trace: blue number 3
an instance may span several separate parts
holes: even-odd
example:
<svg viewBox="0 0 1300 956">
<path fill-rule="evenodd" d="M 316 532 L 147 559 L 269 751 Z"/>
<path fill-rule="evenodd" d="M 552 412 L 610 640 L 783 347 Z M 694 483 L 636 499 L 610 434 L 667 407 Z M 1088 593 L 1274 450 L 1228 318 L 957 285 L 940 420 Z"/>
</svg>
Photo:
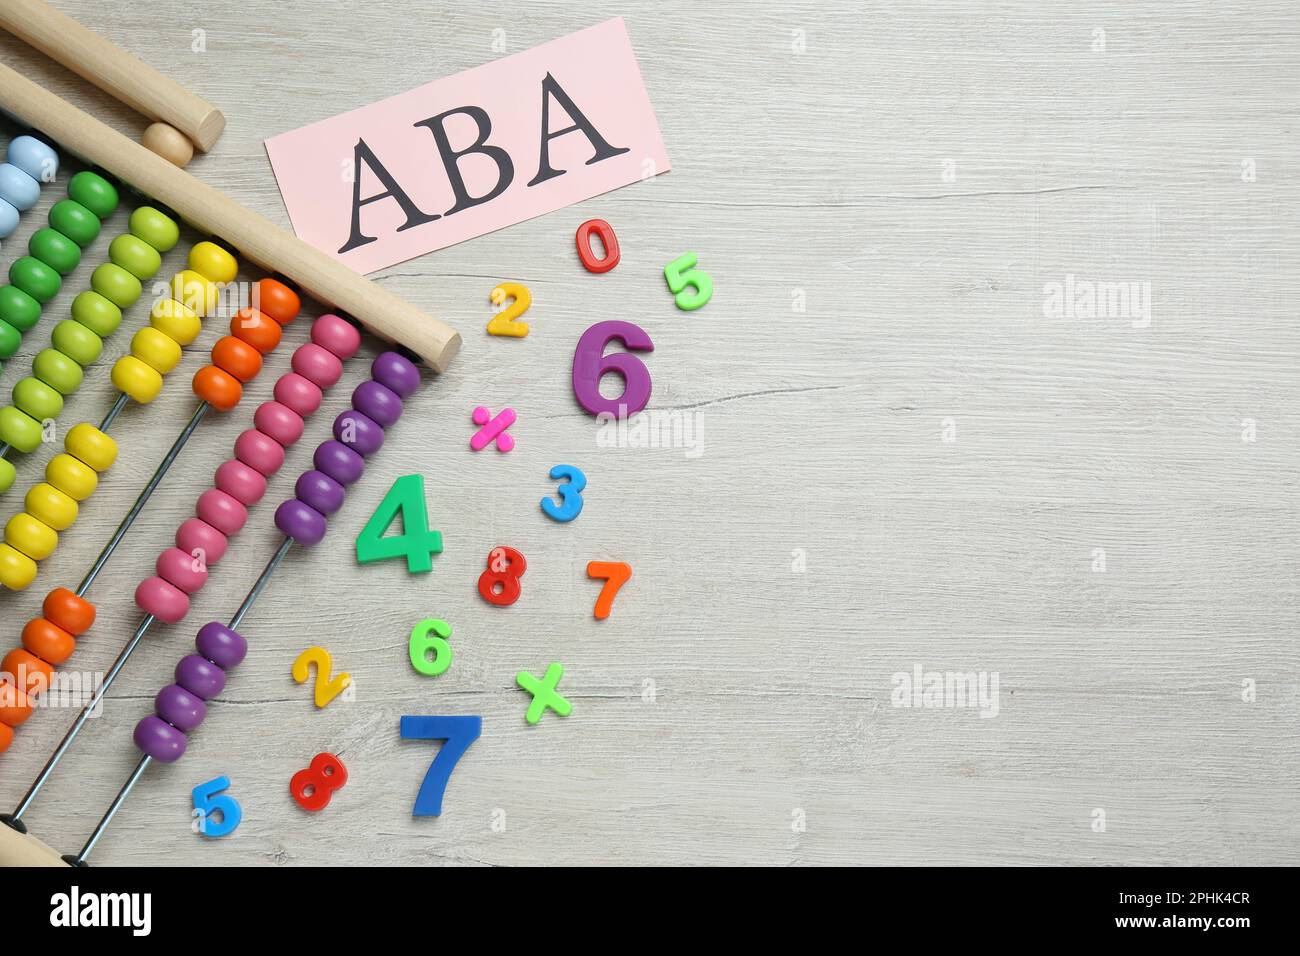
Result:
<svg viewBox="0 0 1300 956">
<path fill-rule="evenodd" d="M 440 816 L 445 788 L 456 765 L 467 749 L 481 735 L 481 716 L 401 716 L 400 721 L 400 738 L 408 739 L 444 740 L 443 744 L 426 774 L 417 795 L 412 812 L 413 816 Z"/>
<path fill-rule="evenodd" d="M 567 479 L 568 483 L 561 485 L 558 489 L 562 504 L 557 504 L 553 498 L 547 497 L 543 498 L 540 503 L 541 508 L 547 516 L 558 522 L 570 522 L 581 513 L 584 504 L 581 494 L 587 483 L 586 475 L 575 466 L 561 464 L 553 467 L 548 474 L 552 480 Z"/>
</svg>

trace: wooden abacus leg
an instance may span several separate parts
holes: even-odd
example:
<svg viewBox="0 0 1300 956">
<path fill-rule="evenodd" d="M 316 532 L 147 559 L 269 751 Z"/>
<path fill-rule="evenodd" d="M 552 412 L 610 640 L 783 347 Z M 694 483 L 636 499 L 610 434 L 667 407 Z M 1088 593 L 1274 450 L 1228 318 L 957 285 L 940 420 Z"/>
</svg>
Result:
<svg viewBox="0 0 1300 956">
<path fill-rule="evenodd" d="M 61 857 L 59 853 L 31 835 L 26 833 L 24 828 L 15 828 L 0 822 L 0 867 L 59 867 L 68 865 Z"/>
</svg>

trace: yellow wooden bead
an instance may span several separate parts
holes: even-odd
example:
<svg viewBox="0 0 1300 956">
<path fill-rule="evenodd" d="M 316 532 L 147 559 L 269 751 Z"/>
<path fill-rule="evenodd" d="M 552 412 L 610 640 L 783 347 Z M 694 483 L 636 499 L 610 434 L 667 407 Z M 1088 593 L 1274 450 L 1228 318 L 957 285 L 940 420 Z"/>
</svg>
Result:
<svg viewBox="0 0 1300 956">
<path fill-rule="evenodd" d="M 189 268 L 203 275 L 213 282 L 223 284 L 231 282 L 236 278 L 238 271 L 238 262 L 231 254 L 211 241 L 201 241 L 191 248 L 188 258 Z"/>
<path fill-rule="evenodd" d="M 52 554 L 58 543 L 58 533 L 26 512 L 20 512 L 12 517 L 5 527 L 5 543 L 36 561 L 43 560 Z"/>
<path fill-rule="evenodd" d="M 0 584 L 11 590 L 23 590 L 31 584 L 37 573 L 37 565 L 31 558 L 6 544 L 0 544 Z"/>
<path fill-rule="evenodd" d="M 47 482 L 42 482 L 33 486 L 28 492 L 25 499 L 25 507 L 28 513 L 56 531 L 64 531 L 75 522 L 79 510 L 76 501 Z"/>
<path fill-rule="evenodd" d="M 73 427 L 66 435 L 64 444 L 67 452 L 99 473 L 103 473 L 113 465 L 118 453 L 116 442 L 112 438 L 89 423 L 82 423 Z"/>
<path fill-rule="evenodd" d="M 145 326 L 138 330 L 131 342 L 131 353 L 164 376 L 175 368 L 182 356 L 181 346 L 166 334 L 151 326 Z"/>
<path fill-rule="evenodd" d="M 163 382 L 161 374 L 154 368 L 132 355 L 121 356 L 114 365 L 111 374 L 111 379 L 115 387 L 141 404 L 147 404 L 157 397 L 161 390 Z"/>
<path fill-rule="evenodd" d="M 197 271 L 187 269 L 179 272 L 173 277 L 171 292 L 174 299 L 181 303 L 201 317 L 211 314 L 216 308 L 219 296 L 219 287 Z"/>
<path fill-rule="evenodd" d="M 201 318 L 194 310 L 171 298 L 155 302 L 150 314 L 150 324 L 183 347 L 192 343 L 200 334 L 202 326 Z"/>
<path fill-rule="evenodd" d="M 86 499 L 97 489 L 98 477 L 93 468 L 67 453 L 60 453 L 52 458 L 47 464 L 45 471 L 46 481 L 53 486 L 78 502 Z"/>
</svg>

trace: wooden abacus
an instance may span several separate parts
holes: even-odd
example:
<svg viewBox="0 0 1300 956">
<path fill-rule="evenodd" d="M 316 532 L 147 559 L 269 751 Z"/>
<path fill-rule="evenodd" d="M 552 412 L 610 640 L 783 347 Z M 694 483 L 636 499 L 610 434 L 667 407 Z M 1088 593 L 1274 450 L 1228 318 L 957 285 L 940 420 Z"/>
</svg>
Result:
<svg viewBox="0 0 1300 956">
<path fill-rule="evenodd" d="M 49 169 L 52 142 L 153 200 L 132 212 L 129 231 L 116 238 L 69 319 L 55 328 L 54 345 L 34 359 L 34 374 L 15 386 L 15 406 L 0 410 L 0 469 L 14 467 L 2 456 L 32 443 L 32 426 L 56 415 L 114 329 L 180 235 L 178 218 L 211 237 L 192 246 L 187 266 L 171 280 L 172 300 L 158 302 L 111 374 L 120 394 L 97 427 L 85 422 L 66 432 L 64 453 L 52 458 L 43 481 L 28 491 L 25 512 L 10 520 L 0 552 L 0 585 L 26 588 L 36 576 L 37 562 L 50 553 L 118 452 L 108 431 L 127 401 L 151 402 L 218 302 L 220 285 L 236 278 L 238 254 L 278 277 L 259 280 L 254 303 L 236 314 L 228 334 L 212 348 L 212 362 L 193 377 L 198 408 L 76 590 L 56 587 L 0 665 L 0 753 L 13 741 L 13 728 L 32 715 L 32 701 L 95 620 L 95 607 L 84 597 L 206 412 L 232 410 L 299 309 L 299 290 L 343 314 L 322 314 L 274 389 L 275 399 L 262 404 L 207 491 L 135 596 L 144 618 L 13 814 L 0 816 L 0 865 L 81 865 L 150 761 L 176 761 L 205 715 L 205 702 L 224 687 L 225 672 L 242 660 L 247 644 L 236 630 L 294 542 L 310 548 L 324 538 L 328 517 L 342 506 L 346 493 L 420 384 L 419 360 L 441 373 L 459 348 L 459 334 L 196 180 L 168 160 L 118 133 L 0 64 L 0 109 L 38 133 L 19 145 L 17 170 Z M 143 757 L 78 855 L 64 857 L 27 833 L 22 817 L 154 621 L 179 622 L 249 514 L 329 388 L 341 378 L 344 362 L 360 348 L 362 327 L 397 347 L 374 360 L 371 377 L 353 392 L 351 409 L 340 415 L 289 499 L 274 514 L 284 538 L 229 624 L 208 623 L 198 633 L 197 650 L 177 666 L 176 682 L 159 693 L 154 714 L 139 722 L 134 737 Z M 67 37 L 96 56 L 67 65 L 207 149 L 225 121 L 202 122 L 197 97 L 168 95 L 174 110 L 155 97 L 163 87 L 134 60 L 78 26 L 63 29 L 43 3 L 20 0 L 0 12 L 0 25 L 68 63 Z M 76 267 L 82 249 L 119 202 L 114 185 L 98 172 L 73 176 L 68 202 L 51 226 L 65 241 L 47 237 L 42 248 L 56 263 L 30 256 L 38 282 L 23 275 L 12 298 L 38 317 L 43 301 L 23 286 L 43 293 Z M 107 66 L 123 71 L 115 83 L 102 82 Z M 0 470 L 0 494 L 13 481 Z M 5 314 L 5 290 L 0 289 L 0 320 Z"/>
</svg>

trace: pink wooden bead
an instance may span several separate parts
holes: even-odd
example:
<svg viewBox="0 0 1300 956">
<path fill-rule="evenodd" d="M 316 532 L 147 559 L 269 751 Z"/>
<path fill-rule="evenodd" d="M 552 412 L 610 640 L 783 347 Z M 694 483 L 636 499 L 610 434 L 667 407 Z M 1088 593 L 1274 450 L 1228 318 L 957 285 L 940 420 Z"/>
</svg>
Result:
<svg viewBox="0 0 1300 956">
<path fill-rule="evenodd" d="M 215 488 L 201 494 L 196 506 L 196 515 L 201 519 L 228 536 L 235 534 L 242 528 L 248 517 L 247 509 L 237 500 L 225 492 Z"/>
<path fill-rule="evenodd" d="M 251 506 L 261 499 L 266 491 L 267 483 L 265 477 L 243 462 L 235 458 L 224 462 L 217 470 L 215 476 L 215 486 L 246 506 Z"/>
<path fill-rule="evenodd" d="M 313 414 L 319 407 L 323 397 L 321 388 L 296 373 L 291 372 L 281 377 L 277 382 L 274 388 L 275 399 L 299 415 L 304 417 Z"/>
<path fill-rule="evenodd" d="M 286 447 L 293 444 L 301 437 L 304 427 L 303 419 L 289 408 L 277 401 L 270 401 L 262 404 L 255 412 L 254 423 L 258 430 L 269 436 L 282 446 Z"/>
<path fill-rule="evenodd" d="M 255 429 L 248 429 L 236 439 L 235 450 L 238 459 L 265 476 L 269 476 L 277 472 L 284 462 L 284 449 L 275 440 Z"/>
<path fill-rule="evenodd" d="M 201 564 L 187 552 L 174 547 L 166 550 L 157 558 L 156 569 L 157 575 L 187 594 L 192 594 L 202 589 L 208 576 L 205 564 Z"/>
<path fill-rule="evenodd" d="M 360 347 L 361 337 L 360 331 L 337 315 L 331 314 L 323 314 L 315 321 L 311 329 L 311 340 L 341 359 L 347 359 L 353 356 Z"/>
<path fill-rule="evenodd" d="M 290 362 L 295 371 L 322 389 L 332 387 L 342 375 L 342 364 L 340 359 L 324 348 L 314 343 L 304 343 L 294 353 Z"/>
<path fill-rule="evenodd" d="M 166 623 L 176 623 L 185 617 L 189 607 L 189 597 L 181 590 L 159 577 L 152 577 L 142 582 L 136 589 L 135 598 L 138 607 Z"/>
<path fill-rule="evenodd" d="M 194 557 L 200 558 L 209 566 L 217 564 L 225 554 L 228 544 L 228 538 L 215 528 L 199 518 L 190 518 L 179 527 L 175 536 L 175 542 L 177 547 Z"/>
</svg>

